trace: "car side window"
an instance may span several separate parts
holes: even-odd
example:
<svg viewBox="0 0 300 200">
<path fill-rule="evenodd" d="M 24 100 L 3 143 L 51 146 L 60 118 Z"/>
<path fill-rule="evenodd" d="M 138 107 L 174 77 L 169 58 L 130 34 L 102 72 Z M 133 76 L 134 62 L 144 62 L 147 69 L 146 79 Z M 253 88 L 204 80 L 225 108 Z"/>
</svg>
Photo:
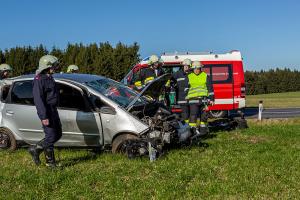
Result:
<svg viewBox="0 0 300 200">
<path fill-rule="evenodd" d="M 32 91 L 32 81 L 18 81 L 20 82 L 15 82 L 15 84 L 13 86 L 11 93 L 11 103 L 16 104 L 30 105 L 34 105 L 34 103 Z"/>
<path fill-rule="evenodd" d="M 81 92 L 78 90 L 70 86 L 64 84 L 58 83 L 57 82 L 57 86 L 59 91 L 59 100 L 58 107 L 62 109 L 81 110 L 86 110 L 86 104 L 83 96 Z"/>
<path fill-rule="evenodd" d="M 108 106 L 103 102 L 102 102 L 100 98 L 94 95 L 91 95 L 90 97 L 90 101 L 95 109 L 100 109 L 101 107 Z"/>
</svg>

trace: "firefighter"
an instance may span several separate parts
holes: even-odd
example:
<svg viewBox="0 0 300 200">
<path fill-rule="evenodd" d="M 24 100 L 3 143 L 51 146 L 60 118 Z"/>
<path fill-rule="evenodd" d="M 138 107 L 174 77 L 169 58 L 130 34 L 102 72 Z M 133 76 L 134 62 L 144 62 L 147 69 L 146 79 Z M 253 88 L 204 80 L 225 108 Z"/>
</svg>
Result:
<svg viewBox="0 0 300 200">
<path fill-rule="evenodd" d="M 172 85 L 175 85 L 176 90 L 177 104 L 179 104 L 182 110 L 181 117 L 182 120 L 187 123 L 189 122 L 189 105 L 187 102 L 186 98 L 189 87 L 188 75 L 190 71 L 190 69 L 192 62 L 190 59 L 185 59 L 182 63 L 183 67 L 182 69 L 178 71 L 173 74 L 171 79 Z"/>
<path fill-rule="evenodd" d="M 1 64 L 0 67 L 0 80 L 2 80 L 8 78 L 12 70 L 11 66 L 7 64 Z"/>
<path fill-rule="evenodd" d="M 214 101 L 214 94 L 212 85 L 209 78 L 205 72 L 201 70 L 203 67 L 202 63 L 198 61 L 194 61 L 192 64 L 192 68 L 193 72 L 188 75 L 189 87 L 186 99 L 187 99 L 190 107 L 189 124 L 192 130 L 196 136 L 206 135 L 208 132 L 207 122 L 208 118 L 207 112 L 205 111 L 207 103 L 212 105 Z M 197 125 L 197 118 L 200 113 L 200 129 Z"/>
<path fill-rule="evenodd" d="M 46 55 L 40 58 L 38 69 L 36 71 L 36 75 L 33 82 L 33 96 L 38 115 L 41 121 L 45 135 L 45 138 L 40 141 L 34 146 L 29 147 L 29 152 L 32 156 L 33 160 L 37 166 L 41 164 L 39 156 L 44 151 L 45 156 L 46 160 L 46 165 L 50 167 L 56 167 L 56 164 L 54 152 L 54 144 L 61 138 L 62 134 L 62 129 L 60 119 L 58 113 L 57 108 L 59 93 L 55 82 L 52 76 L 55 70 L 58 70 L 58 59 L 51 55 Z"/>
<path fill-rule="evenodd" d="M 67 73 L 78 73 L 79 71 L 79 67 L 75 65 L 69 65 L 67 69 Z"/>
<path fill-rule="evenodd" d="M 158 56 L 154 55 L 153 55 L 149 58 L 148 65 L 149 67 L 145 69 L 142 69 L 140 74 L 136 82 L 135 81 L 135 86 L 138 88 L 140 88 L 146 85 L 152 81 L 156 78 L 164 74 L 163 69 L 162 71 L 160 60 Z"/>
</svg>

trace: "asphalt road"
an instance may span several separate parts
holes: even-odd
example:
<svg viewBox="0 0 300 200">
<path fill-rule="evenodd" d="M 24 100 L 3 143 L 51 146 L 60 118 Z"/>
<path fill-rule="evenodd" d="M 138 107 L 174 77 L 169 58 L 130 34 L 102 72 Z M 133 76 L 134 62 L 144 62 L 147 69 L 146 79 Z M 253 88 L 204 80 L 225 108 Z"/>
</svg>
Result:
<svg viewBox="0 0 300 200">
<path fill-rule="evenodd" d="M 269 109 L 264 109 L 262 113 L 262 118 L 268 119 L 269 118 L 287 118 L 300 117 L 300 108 L 271 108 Z M 246 108 L 244 112 L 246 118 L 257 118 L 258 116 L 258 108 L 254 107 L 250 108 Z"/>
</svg>

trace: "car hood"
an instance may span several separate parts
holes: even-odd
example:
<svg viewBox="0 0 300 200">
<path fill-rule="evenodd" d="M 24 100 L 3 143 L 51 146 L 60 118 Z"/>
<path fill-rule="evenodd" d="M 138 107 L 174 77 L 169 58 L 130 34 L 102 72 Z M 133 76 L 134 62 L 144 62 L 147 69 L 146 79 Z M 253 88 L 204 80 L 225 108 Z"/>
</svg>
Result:
<svg viewBox="0 0 300 200">
<path fill-rule="evenodd" d="M 131 108 L 136 102 L 139 98 L 146 95 L 150 96 L 155 99 L 158 99 L 160 95 L 161 95 L 168 80 L 170 80 L 171 76 L 171 74 L 167 73 L 155 79 L 147 85 L 144 88 L 133 100 L 127 107 L 127 110 L 130 110 Z"/>
</svg>

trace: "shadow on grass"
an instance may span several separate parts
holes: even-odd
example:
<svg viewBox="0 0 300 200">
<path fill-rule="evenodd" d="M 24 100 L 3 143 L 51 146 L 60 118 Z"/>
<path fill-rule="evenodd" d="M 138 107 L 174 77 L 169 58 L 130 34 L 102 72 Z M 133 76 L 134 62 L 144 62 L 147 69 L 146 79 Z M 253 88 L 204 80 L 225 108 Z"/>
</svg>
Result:
<svg viewBox="0 0 300 200">
<path fill-rule="evenodd" d="M 62 159 L 60 157 L 60 150 L 58 150 L 57 153 L 57 157 L 62 169 L 73 166 L 77 164 L 79 164 L 93 160 L 97 159 L 97 158 L 100 154 L 100 152 L 96 151 L 87 150 L 87 154 L 86 155 L 82 155 L 80 156 Z M 76 150 L 71 150 L 74 151 Z"/>
</svg>

